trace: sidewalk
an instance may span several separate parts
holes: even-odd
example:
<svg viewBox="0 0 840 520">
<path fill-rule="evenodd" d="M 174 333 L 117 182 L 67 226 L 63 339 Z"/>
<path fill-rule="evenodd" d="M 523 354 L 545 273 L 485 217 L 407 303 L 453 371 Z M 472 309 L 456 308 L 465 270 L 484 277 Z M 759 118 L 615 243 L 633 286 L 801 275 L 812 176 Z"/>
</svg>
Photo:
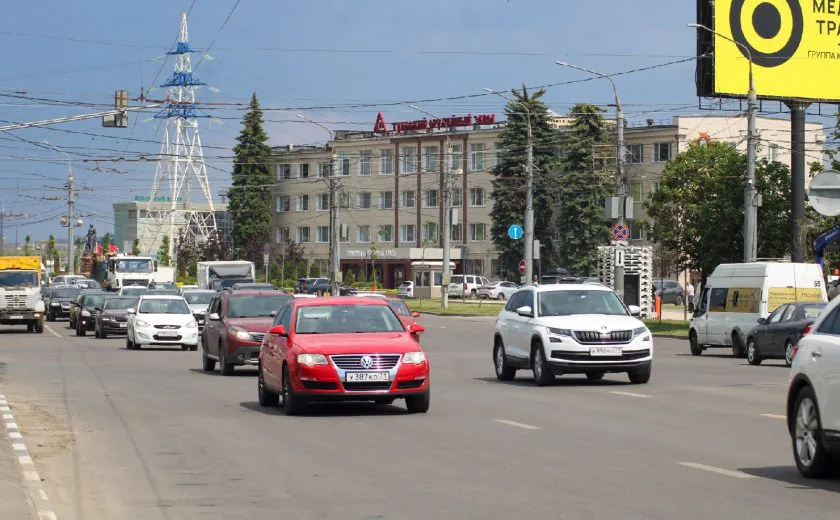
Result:
<svg viewBox="0 0 840 520">
<path fill-rule="evenodd" d="M 35 518 L 34 509 L 30 501 L 27 489 L 24 485 L 22 471 L 14 454 L 9 436 L 5 428 L 0 427 L 0 519 L 7 520 L 27 520 Z"/>
</svg>

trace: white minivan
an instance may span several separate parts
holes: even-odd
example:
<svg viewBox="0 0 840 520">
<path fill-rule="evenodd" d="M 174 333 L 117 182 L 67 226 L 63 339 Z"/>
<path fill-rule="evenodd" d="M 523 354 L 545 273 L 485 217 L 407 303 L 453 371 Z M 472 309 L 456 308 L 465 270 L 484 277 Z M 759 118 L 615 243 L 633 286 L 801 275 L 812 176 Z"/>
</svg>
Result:
<svg viewBox="0 0 840 520">
<path fill-rule="evenodd" d="M 765 318 L 774 310 L 783 304 L 791 302 L 827 302 L 827 295 L 821 269 L 817 264 L 774 262 L 758 262 L 746 264 L 722 264 L 716 267 L 700 294 L 689 329 L 690 350 L 693 355 L 699 355 L 707 348 L 714 347 L 731 348 L 734 357 L 743 357 L 746 336 L 761 318 Z"/>
</svg>

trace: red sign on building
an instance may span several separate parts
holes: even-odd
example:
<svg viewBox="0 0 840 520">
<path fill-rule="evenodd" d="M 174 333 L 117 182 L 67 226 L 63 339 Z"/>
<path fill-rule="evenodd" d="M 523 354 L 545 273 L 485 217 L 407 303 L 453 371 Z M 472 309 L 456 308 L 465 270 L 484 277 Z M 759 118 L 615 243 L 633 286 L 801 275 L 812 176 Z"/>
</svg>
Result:
<svg viewBox="0 0 840 520">
<path fill-rule="evenodd" d="M 478 115 L 454 116 L 446 118 L 430 119 L 425 119 L 410 121 L 396 122 L 391 125 L 394 132 L 403 132 L 434 129 L 444 129 L 477 125 L 491 125 L 496 123 L 496 116 L 492 114 Z M 373 132 L 376 133 L 383 133 L 387 132 L 387 125 L 381 112 L 377 116 Z"/>
</svg>

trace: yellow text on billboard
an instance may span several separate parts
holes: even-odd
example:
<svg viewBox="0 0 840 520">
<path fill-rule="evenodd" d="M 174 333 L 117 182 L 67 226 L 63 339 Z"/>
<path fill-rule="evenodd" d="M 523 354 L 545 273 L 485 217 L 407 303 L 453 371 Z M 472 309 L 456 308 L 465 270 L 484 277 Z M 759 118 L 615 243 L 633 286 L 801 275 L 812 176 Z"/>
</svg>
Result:
<svg viewBox="0 0 840 520">
<path fill-rule="evenodd" d="M 770 288 L 768 292 L 768 303 L 767 308 L 768 312 L 772 312 L 780 306 L 786 303 L 798 301 L 803 302 L 816 302 L 823 301 L 822 290 L 819 288 Z"/>
</svg>

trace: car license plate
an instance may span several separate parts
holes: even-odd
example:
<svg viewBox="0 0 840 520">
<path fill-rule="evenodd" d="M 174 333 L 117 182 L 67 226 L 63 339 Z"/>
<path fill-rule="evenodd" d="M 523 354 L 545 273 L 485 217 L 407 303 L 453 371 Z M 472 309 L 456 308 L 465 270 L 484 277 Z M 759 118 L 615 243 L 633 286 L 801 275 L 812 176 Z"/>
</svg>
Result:
<svg viewBox="0 0 840 520">
<path fill-rule="evenodd" d="M 120 328 L 127 328 L 127 323 L 121 323 L 119 324 Z"/>
<path fill-rule="evenodd" d="M 590 350 L 590 356 L 622 356 L 622 347 L 591 347 Z"/>
<path fill-rule="evenodd" d="M 23 318 L 23 316 L 19 315 L 13 315 L 8 319 L 17 320 L 22 320 Z"/>
<path fill-rule="evenodd" d="M 348 372 L 346 375 L 346 382 L 386 382 L 390 381 L 390 372 Z"/>
<path fill-rule="evenodd" d="M 160 330 L 162 331 L 158 331 L 157 335 L 163 337 L 175 337 L 179 335 L 179 332 L 174 330 Z"/>
</svg>

